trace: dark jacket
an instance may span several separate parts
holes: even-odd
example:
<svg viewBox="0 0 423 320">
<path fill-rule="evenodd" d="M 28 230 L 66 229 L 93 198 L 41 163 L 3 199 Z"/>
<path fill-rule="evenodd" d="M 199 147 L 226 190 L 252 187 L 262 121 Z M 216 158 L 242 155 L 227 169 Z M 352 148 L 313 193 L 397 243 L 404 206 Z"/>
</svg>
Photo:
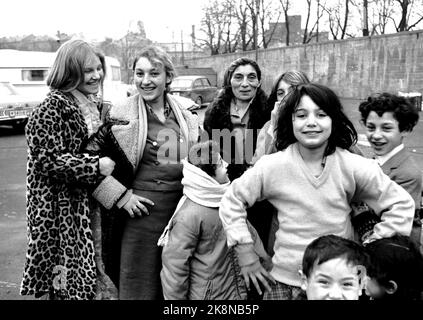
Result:
<svg viewBox="0 0 423 320">
<path fill-rule="evenodd" d="M 213 138 L 212 129 L 227 129 L 232 133 L 233 127 L 230 112 L 230 108 L 232 96 L 225 92 L 232 89 L 228 88 L 223 90 L 209 106 L 206 111 L 203 126 L 209 137 L 211 140 Z M 246 129 L 261 129 L 266 122 L 270 119 L 271 108 L 267 108 L 267 99 L 266 95 L 262 89 L 258 89 L 257 93 L 249 108 L 249 121 Z M 249 163 L 239 164 L 235 165 L 234 151 L 235 145 L 233 144 L 231 152 L 231 162 L 228 168 L 228 174 L 231 181 L 240 176 L 248 167 Z M 255 151 L 258 135 L 258 131 L 255 130 L 253 140 L 253 150 Z M 221 144 L 218 140 L 217 142 Z"/>
</svg>

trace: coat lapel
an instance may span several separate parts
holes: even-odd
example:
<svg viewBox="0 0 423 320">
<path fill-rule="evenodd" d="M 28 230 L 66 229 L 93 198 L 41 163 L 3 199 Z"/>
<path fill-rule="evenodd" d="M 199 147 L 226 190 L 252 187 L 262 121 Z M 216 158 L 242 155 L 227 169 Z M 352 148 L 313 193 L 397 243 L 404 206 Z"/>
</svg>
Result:
<svg viewBox="0 0 423 320">
<path fill-rule="evenodd" d="M 401 150 L 385 162 L 381 167 L 384 173 L 388 175 L 389 176 L 393 170 L 397 169 L 405 159 L 409 156 L 407 153 L 405 148 Z"/>
<path fill-rule="evenodd" d="M 112 132 L 122 150 L 132 165 L 135 170 L 137 162 L 138 157 L 139 159 L 138 148 L 139 131 L 138 100 L 138 94 L 128 98 L 127 100 L 112 106 L 110 113 L 110 118 L 113 120 L 125 121 L 125 124 L 116 124 L 112 126 Z"/>
</svg>

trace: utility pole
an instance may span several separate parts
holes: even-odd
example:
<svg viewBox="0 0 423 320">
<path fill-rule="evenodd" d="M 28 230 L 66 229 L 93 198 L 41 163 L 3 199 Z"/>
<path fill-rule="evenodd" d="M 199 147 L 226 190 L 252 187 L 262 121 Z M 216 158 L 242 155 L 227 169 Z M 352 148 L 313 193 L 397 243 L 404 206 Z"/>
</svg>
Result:
<svg viewBox="0 0 423 320">
<path fill-rule="evenodd" d="M 362 33 L 363 31 L 363 36 L 369 36 L 368 23 L 368 0 L 363 0 L 363 28 Z"/>
<path fill-rule="evenodd" d="M 256 7 L 255 22 L 254 38 L 255 52 L 255 60 L 258 61 L 258 23 L 259 7 L 260 3 L 258 2 L 261 0 L 255 0 Z"/>
<path fill-rule="evenodd" d="M 181 48 L 182 52 L 181 61 L 183 66 L 185 65 L 184 58 L 184 50 L 183 35 L 183 30 L 181 30 Z"/>
<path fill-rule="evenodd" d="M 192 31 L 191 35 L 192 43 L 193 51 L 195 51 L 196 45 L 196 40 L 195 29 L 195 25 L 192 25 Z"/>
<path fill-rule="evenodd" d="M 317 0 L 317 13 L 316 30 L 316 42 L 319 42 L 319 23 L 320 17 L 319 19 L 320 15 L 320 0 Z"/>
</svg>

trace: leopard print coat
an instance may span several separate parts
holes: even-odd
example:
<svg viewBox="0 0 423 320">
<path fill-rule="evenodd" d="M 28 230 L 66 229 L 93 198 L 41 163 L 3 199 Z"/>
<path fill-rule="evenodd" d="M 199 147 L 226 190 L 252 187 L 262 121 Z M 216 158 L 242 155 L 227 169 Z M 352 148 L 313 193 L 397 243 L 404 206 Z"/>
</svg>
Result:
<svg viewBox="0 0 423 320">
<path fill-rule="evenodd" d="M 59 299 L 92 299 L 95 293 L 96 273 L 93 238 L 90 223 L 90 186 L 99 182 L 100 178 L 98 164 L 99 157 L 80 153 L 81 147 L 88 137 L 88 130 L 81 111 L 71 95 L 53 89 L 47 97 L 34 111 L 26 127 L 26 135 L 28 147 L 27 172 L 27 225 L 28 247 L 20 293 L 24 295 L 39 295 L 48 293 Z"/>
</svg>

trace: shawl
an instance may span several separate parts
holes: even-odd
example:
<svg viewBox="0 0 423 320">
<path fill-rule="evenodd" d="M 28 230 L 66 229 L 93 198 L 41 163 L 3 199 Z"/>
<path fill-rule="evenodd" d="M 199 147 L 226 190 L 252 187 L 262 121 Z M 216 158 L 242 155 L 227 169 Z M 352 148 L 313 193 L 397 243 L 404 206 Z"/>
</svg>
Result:
<svg viewBox="0 0 423 320">
<path fill-rule="evenodd" d="M 102 123 L 98 107 L 98 103 L 93 95 L 88 96 L 88 97 L 83 94 L 79 91 L 75 89 L 71 91 L 72 95 L 76 98 L 76 101 L 82 113 L 88 128 L 88 135 L 90 136 L 99 129 Z"/>
</svg>

